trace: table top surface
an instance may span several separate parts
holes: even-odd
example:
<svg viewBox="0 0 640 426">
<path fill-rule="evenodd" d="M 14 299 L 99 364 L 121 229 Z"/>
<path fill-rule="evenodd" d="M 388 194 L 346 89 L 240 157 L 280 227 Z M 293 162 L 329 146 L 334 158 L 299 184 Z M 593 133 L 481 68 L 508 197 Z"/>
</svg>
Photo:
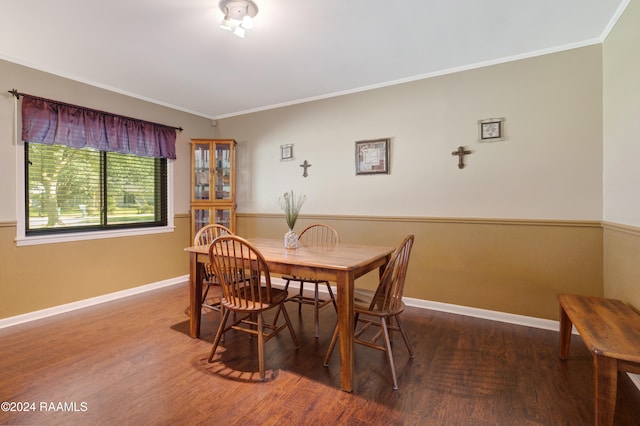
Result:
<svg viewBox="0 0 640 426">
<path fill-rule="evenodd" d="M 292 264 L 313 267 L 320 267 L 338 270 L 349 270 L 361 267 L 375 261 L 388 256 L 394 251 L 395 247 L 341 243 L 333 245 L 319 245 L 307 246 L 302 244 L 296 249 L 285 249 L 283 239 L 257 238 L 248 238 L 249 243 L 258 249 L 268 263 L 277 263 Z M 208 254 L 208 246 L 193 246 L 185 248 L 185 251 L 201 254 Z"/>
<path fill-rule="evenodd" d="M 561 305 L 580 334 L 587 347 L 594 353 L 632 362 L 640 363 L 640 315 L 628 305 L 619 300 L 588 296 L 581 296 L 569 294 L 558 294 L 558 299 Z"/>
</svg>

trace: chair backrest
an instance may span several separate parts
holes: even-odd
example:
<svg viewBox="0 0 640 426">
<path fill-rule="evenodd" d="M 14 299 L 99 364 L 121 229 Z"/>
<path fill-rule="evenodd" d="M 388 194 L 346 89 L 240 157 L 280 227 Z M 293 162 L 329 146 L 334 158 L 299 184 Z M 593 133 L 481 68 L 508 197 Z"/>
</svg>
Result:
<svg viewBox="0 0 640 426">
<path fill-rule="evenodd" d="M 261 310 L 271 305 L 271 285 L 269 268 L 262 254 L 247 241 L 240 237 L 233 235 L 225 235 L 214 239 L 209 248 L 209 260 L 214 274 L 218 278 L 223 290 L 223 306 L 233 310 Z"/>
<path fill-rule="evenodd" d="M 404 238 L 404 239 L 396 249 L 386 267 L 370 306 L 370 310 L 374 311 L 390 313 L 396 312 L 402 309 L 402 298 L 411 250 L 414 242 L 414 235 L 410 234 Z"/>
<path fill-rule="evenodd" d="M 224 226 L 219 224 L 210 224 L 199 229 L 194 238 L 194 246 L 208 246 L 216 238 L 220 236 L 229 234 L 229 236 L 233 234 L 231 230 Z"/>
<path fill-rule="evenodd" d="M 337 230 L 329 225 L 323 224 L 312 224 L 302 230 L 299 235 L 299 241 L 306 245 L 313 245 L 317 246 L 322 245 L 334 245 L 339 243 L 339 236 Z"/>
</svg>

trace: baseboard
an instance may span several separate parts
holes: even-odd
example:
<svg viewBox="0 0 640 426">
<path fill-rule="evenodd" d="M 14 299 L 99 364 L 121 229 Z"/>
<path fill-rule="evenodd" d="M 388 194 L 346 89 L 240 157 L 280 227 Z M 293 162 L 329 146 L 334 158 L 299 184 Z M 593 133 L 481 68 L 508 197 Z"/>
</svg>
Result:
<svg viewBox="0 0 640 426">
<path fill-rule="evenodd" d="M 11 317 L 5 318 L 0 320 L 0 329 L 28 322 L 37 320 L 75 310 L 84 308 L 138 294 L 177 284 L 183 284 L 189 280 L 189 275 L 182 276 L 157 282 L 103 295 L 49 308 Z"/>
<path fill-rule="evenodd" d="M 555 331 L 559 331 L 559 322 L 557 321 L 531 317 L 514 314 L 456 305 L 419 299 L 407 298 L 403 298 L 406 305 L 416 307 L 479 318 L 531 327 Z"/>
<path fill-rule="evenodd" d="M 555 321 L 519 315 L 462 306 L 405 297 L 403 299 L 406 305 L 419 308 L 445 312 L 497 321 L 537 328 L 555 331 L 559 331 L 559 322 Z M 273 285 L 280 288 L 284 287 L 284 281 L 275 277 L 271 279 Z M 299 289 L 299 283 L 292 280 L 289 289 Z M 326 295 L 329 292 L 323 286 L 319 288 L 319 292 Z M 333 287 L 334 292 L 335 294 L 335 287 Z"/>
</svg>

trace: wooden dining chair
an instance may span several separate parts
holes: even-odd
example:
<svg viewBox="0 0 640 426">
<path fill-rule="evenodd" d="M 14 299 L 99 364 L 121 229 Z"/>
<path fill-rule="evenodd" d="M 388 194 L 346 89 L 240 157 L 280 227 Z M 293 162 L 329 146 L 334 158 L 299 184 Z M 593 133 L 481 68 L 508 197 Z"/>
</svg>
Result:
<svg viewBox="0 0 640 426">
<path fill-rule="evenodd" d="M 231 230 L 224 226 L 219 224 L 209 224 L 199 229 L 194 238 L 194 246 L 208 246 L 218 237 L 224 235 L 230 235 L 234 234 Z M 213 300 L 208 303 L 206 301 L 209 291 L 211 287 L 219 287 L 220 285 L 213 273 L 209 263 L 205 263 L 202 265 L 203 269 L 203 286 L 202 305 L 203 307 L 215 310 L 219 310 L 220 301 L 220 297 L 213 298 Z"/>
<path fill-rule="evenodd" d="M 258 355 L 260 376 L 261 380 L 265 380 L 264 351 L 264 344 L 283 329 L 288 328 L 296 348 L 300 347 L 284 304 L 288 294 L 285 290 L 272 288 L 271 284 L 269 268 L 262 254 L 247 241 L 240 237 L 232 235 L 227 235 L 215 239 L 209 249 L 209 261 L 214 274 L 221 284 L 223 292 L 221 303 L 223 310 L 223 315 L 216 334 L 208 361 L 212 362 L 219 343 L 224 333 L 232 329 L 248 333 L 258 338 Z M 263 313 L 272 309 L 276 309 L 283 314 L 284 323 L 277 325 L 277 315 L 271 323 L 264 320 Z M 230 311 L 239 314 L 235 316 L 232 324 L 228 325 Z"/>
<path fill-rule="evenodd" d="M 408 235 L 396 249 L 386 267 L 376 290 L 356 289 L 354 293 L 354 320 L 356 329 L 354 333 L 354 342 L 385 352 L 393 383 L 393 390 L 398 388 L 391 346 L 390 331 L 400 331 L 411 358 L 415 357 L 400 317 L 405 307 L 402 298 L 404 286 L 410 255 L 414 240 L 414 235 Z M 338 337 L 338 326 L 336 326 L 324 360 L 324 365 L 327 367 Z M 381 337 L 383 342 L 377 344 Z M 394 319 L 397 325 L 391 324 Z"/>
<path fill-rule="evenodd" d="M 299 281 L 299 292 L 287 300 L 298 303 L 298 312 L 301 313 L 301 308 L 303 304 L 314 305 L 315 337 L 319 337 L 319 309 L 327 304 L 332 303 L 337 313 L 337 307 L 334 295 L 331 287 L 328 281 L 295 276 L 283 276 L 282 278 L 286 281 L 284 290 L 288 290 L 291 281 Z M 337 230 L 330 226 L 325 224 L 313 224 L 303 229 L 299 235 L 299 242 L 304 245 L 312 246 L 329 249 L 339 243 L 339 236 Z M 304 295 L 304 283 L 309 283 L 314 285 L 314 297 L 309 297 Z M 328 299 L 320 299 L 319 294 L 319 285 L 325 284 L 329 295 Z"/>
</svg>

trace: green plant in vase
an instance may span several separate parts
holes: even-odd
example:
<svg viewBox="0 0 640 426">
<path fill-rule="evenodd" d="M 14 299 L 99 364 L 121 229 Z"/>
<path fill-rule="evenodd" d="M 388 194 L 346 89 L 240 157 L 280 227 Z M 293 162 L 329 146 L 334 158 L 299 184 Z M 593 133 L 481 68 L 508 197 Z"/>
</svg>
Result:
<svg viewBox="0 0 640 426">
<path fill-rule="evenodd" d="M 300 212 L 302 206 L 306 199 L 306 195 L 300 195 L 296 196 L 293 190 L 285 192 L 279 200 L 280 205 L 285 214 L 285 218 L 288 228 L 289 229 L 284 238 L 285 248 L 298 248 L 298 236 L 294 231 L 294 227 Z"/>
</svg>

